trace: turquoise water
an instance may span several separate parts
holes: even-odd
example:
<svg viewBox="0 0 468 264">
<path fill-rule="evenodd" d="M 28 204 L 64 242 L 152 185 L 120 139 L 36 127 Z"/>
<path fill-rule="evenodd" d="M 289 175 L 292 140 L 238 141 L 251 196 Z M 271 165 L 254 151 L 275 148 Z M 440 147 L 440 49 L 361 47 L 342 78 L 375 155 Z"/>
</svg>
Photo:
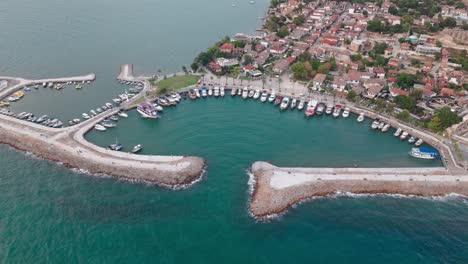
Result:
<svg viewBox="0 0 468 264">
<path fill-rule="evenodd" d="M 176 107 L 165 109 L 163 118 L 157 121 L 143 120 L 134 112 L 116 128 L 105 133 L 93 132 L 86 136 L 92 141 L 104 146 L 114 142 L 116 138 L 128 148 L 140 142 L 145 146 L 143 153 L 195 155 L 208 159 L 208 172 L 204 178 L 189 189 L 175 191 L 151 185 L 130 183 L 107 177 L 90 176 L 0 145 L 0 262 L 11 263 L 213 263 L 278 263 L 341 262 L 468 263 L 468 207 L 466 198 L 455 197 L 428 199 L 384 196 L 332 197 L 316 199 L 293 208 L 280 218 L 270 222 L 257 222 L 248 213 L 248 177 L 246 170 L 255 160 L 268 160 L 279 166 L 440 166 L 438 162 L 414 160 L 408 157 L 409 145 L 392 137 L 390 131 L 385 134 L 369 130 L 369 122 L 358 124 L 354 118 L 335 120 L 326 116 L 304 120 L 303 115 L 292 111 L 280 112 L 271 105 L 226 97 L 194 102 L 188 101 Z M 151 74 L 160 69 L 164 72 L 175 71 L 190 63 L 194 55 L 221 37 L 239 32 L 253 32 L 268 4 L 267 0 L 257 1 L 254 6 L 240 0 L 177 0 L 173 1 L 151 0 L 124 1 L 94 0 L 69 1 L 47 0 L 2 0 L 0 4 L 0 74 L 28 77 L 51 77 L 96 72 L 98 80 L 84 90 L 66 89 L 57 92 L 46 89 L 33 91 L 12 108 L 16 111 L 29 111 L 39 114 L 52 114 L 65 120 L 102 104 L 125 89 L 114 81 L 120 63 L 134 63 L 139 74 Z"/>
</svg>

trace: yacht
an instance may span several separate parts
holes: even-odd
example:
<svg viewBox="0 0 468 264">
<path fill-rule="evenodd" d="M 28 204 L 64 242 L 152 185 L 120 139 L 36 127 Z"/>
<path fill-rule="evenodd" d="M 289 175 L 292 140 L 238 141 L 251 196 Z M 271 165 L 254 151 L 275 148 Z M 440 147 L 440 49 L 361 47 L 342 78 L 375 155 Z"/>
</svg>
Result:
<svg viewBox="0 0 468 264">
<path fill-rule="evenodd" d="M 401 127 L 400 129 L 399 127 L 394 134 L 395 137 L 399 137 L 401 135 L 402 131 Z"/>
<path fill-rule="evenodd" d="M 100 123 L 100 124 L 105 127 L 108 128 L 112 128 L 117 126 L 117 125 L 109 120 L 106 120 Z"/>
<path fill-rule="evenodd" d="M 333 117 L 338 118 L 340 116 L 341 112 L 341 105 L 336 105 L 333 112 Z"/>
<path fill-rule="evenodd" d="M 343 112 L 342 117 L 346 118 L 349 117 L 350 112 L 350 108 L 346 107 L 345 108 Z"/>
<path fill-rule="evenodd" d="M 143 118 L 148 118 L 155 119 L 160 117 L 158 113 L 155 108 L 151 104 L 144 102 L 141 103 L 137 105 L 137 110 Z"/>
<path fill-rule="evenodd" d="M 99 131 L 106 131 L 106 128 L 103 126 L 99 124 L 97 124 L 94 126 L 94 130 L 95 129 Z"/>
<path fill-rule="evenodd" d="M 424 143 L 422 139 L 419 139 L 415 142 L 415 146 L 419 146 L 423 144 Z"/>
<path fill-rule="evenodd" d="M 284 97 L 281 102 L 280 107 L 281 110 L 284 110 L 288 108 L 290 101 L 291 100 L 287 97 Z"/>
<path fill-rule="evenodd" d="M 400 137 L 401 140 L 405 140 L 409 134 L 408 132 L 404 131 L 403 131 Z"/>
<path fill-rule="evenodd" d="M 389 130 L 390 128 L 390 124 L 385 124 L 381 130 L 383 132 L 385 132 Z"/>
<path fill-rule="evenodd" d="M 136 145 L 135 145 L 132 150 L 131 152 L 133 153 L 137 153 L 143 149 L 143 146 L 140 144 Z"/>
<path fill-rule="evenodd" d="M 220 91 L 218 86 L 217 86 L 215 87 L 214 88 L 214 96 L 217 97 L 219 96 Z"/>
<path fill-rule="evenodd" d="M 124 117 L 124 118 L 128 117 L 128 114 L 127 113 L 123 111 L 120 111 L 116 114 L 120 116 L 120 117 Z"/>
<path fill-rule="evenodd" d="M 220 89 L 220 96 L 223 97 L 225 96 L 225 89 L 226 88 L 222 87 Z"/>
<path fill-rule="evenodd" d="M 438 154 L 436 149 L 428 148 L 424 148 L 420 147 L 422 148 L 412 148 L 410 152 L 409 153 L 410 156 L 417 158 L 423 159 L 427 159 L 431 160 L 440 158 L 440 155 Z"/>
<path fill-rule="evenodd" d="M 360 123 L 364 121 L 365 117 L 364 113 L 362 113 L 358 116 L 357 121 L 358 122 Z"/>
<path fill-rule="evenodd" d="M 297 100 L 295 97 L 291 102 L 290 108 L 292 109 L 296 108 L 297 104 Z"/>
<path fill-rule="evenodd" d="M 270 103 L 274 101 L 276 99 L 276 95 L 275 92 L 271 92 L 273 93 L 269 96 L 268 100 Z"/>
<path fill-rule="evenodd" d="M 333 110 L 333 106 L 332 104 L 328 104 L 326 108 L 325 113 L 328 115 L 332 114 Z"/>
<path fill-rule="evenodd" d="M 416 138 L 413 136 L 411 136 L 408 140 L 408 142 L 412 144 L 416 142 Z"/>
<path fill-rule="evenodd" d="M 208 96 L 212 96 L 213 95 L 213 91 L 210 87 L 208 90 Z"/>
<path fill-rule="evenodd" d="M 242 91 L 242 97 L 243 99 L 247 99 L 248 95 L 249 91 L 248 93 L 248 88 L 246 87 L 244 87 Z"/>
<path fill-rule="evenodd" d="M 260 90 L 256 89 L 258 90 L 255 90 L 253 97 L 253 99 L 258 99 L 260 96 Z"/>
<path fill-rule="evenodd" d="M 237 89 L 236 88 L 232 88 L 231 91 L 231 96 L 235 96 L 237 93 Z"/>
<path fill-rule="evenodd" d="M 268 94 L 265 90 L 261 95 L 260 100 L 261 102 L 265 102 L 268 98 Z"/>
<path fill-rule="evenodd" d="M 305 103 L 305 100 L 303 99 L 301 100 L 300 101 L 297 107 L 298 112 L 299 111 L 302 111 L 304 107 Z"/>
</svg>

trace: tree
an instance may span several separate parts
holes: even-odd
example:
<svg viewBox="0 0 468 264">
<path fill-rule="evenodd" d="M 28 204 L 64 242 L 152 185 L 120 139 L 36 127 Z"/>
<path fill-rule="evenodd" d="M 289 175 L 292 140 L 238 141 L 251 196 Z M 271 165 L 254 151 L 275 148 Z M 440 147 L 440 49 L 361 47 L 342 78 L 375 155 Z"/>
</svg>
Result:
<svg viewBox="0 0 468 264">
<path fill-rule="evenodd" d="M 353 90 L 349 90 L 351 91 L 348 91 L 347 97 L 346 95 L 347 100 L 354 102 L 356 101 L 358 96 L 356 92 Z"/>
<path fill-rule="evenodd" d="M 457 23 L 455 19 L 452 17 L 448 17 L 446 18 L 440 23 L 441 27 L 447 27 L 451 28 L 456 27 Z"/>
<path fill-rule="evenodd" d="M 388 12 L 393 15 L 398 16 L 399 14 L 398 10 L 396 6 L 391 6 L 390 8 L 389 6 Z"/>
<path fill-rule="evenodd" d="M 365 16 L 363 17 L 368 17 L 368 12 L 369 11 L 365 10 L 361 13 Z"/>
<path fill-rule="evenodd" d="M 396 118 L 400 119 L 400 120 L 408 122 L 409 121 L 411 116 L 410 115 L 409 111 L 408 110 L 404 110 L 402 111 L 396 115 Z"/>
<path fill-rule="evenodd" d="M 297 57 L 297 61 L 306 62 L 311 60 L 311 54 L 308 52 L 306 51 L 302 53 Z"/>
<path fill-rule="evenodd" d="M 289 35 L 289 31 L 287 27 L 286 26 L 282 26 L 277 32 L 276 35 L 281 38 L 283 38 Z"/>
<path fill-rule="evenodd" d="M 428 128 L 436 132 L 440 132 L 453 125 L 460 122 L 462 119 L 456 113 L 451 111 L 452 110 L 448 107 L 443 107 L 435 111 L 435 114 L 428 124 Z"/>
<path fill-rule="evenodd" d="M 191 69 L 195 72 L 198 70 L 199 66 L 200 65 L 196 62 L 193 62 L 191 65 Z"/>
<path fill-rule="evenodd" d="M 402 72 L 404 73 L 399 73 L 397 77 L 397 83 L 400 87 L 407 88 L 413 87 L 414 84 L 418 81 L 418 77 L 415 75 Z"/>
<path fill-rule="evenodd" d="M 412 89 L 409 94 L 409 96 L 415 100 L 416 100 L 416 101 L 421 99 L 423 94 L 423 90 L 421 89 Z"/>
<path fill-rule="evenodd" d="M 318 73 L 327 74 L 329 71 L 330 70 L 326 67 L 327 66 L 323 64 L 319 66 L 317 70 Z"/>
<path fill-rule="evenodd" d="M 300 25 L 304 23 L 305 21 L 305 19 L 303 15 L 300 15 L 298 16 L 293 19 L 293 23 L 296 25 Z"/>
<path fill-rule="evenodd" d="M 249 65 L 254 63 L 254 59 L 251 55 L 247 54 L 245 55 L 244 56 L 244 60 L 243 64 L 245 65 Z"/>
<path fill-rule="evenodd" d="M 308 77 L 308 73 L 305 67 L 303 62 L 297 62 L 291 66 L 291 70 L 295 79 L 304 80 Z"/>
<path fill-rule="evenodd" d="M 395 97 L 395 102 L 400 108 L 404 109 L 411 110 L 415 107 L 416 103 L 414 99 L 408 96 L 404 95 L 399 95 Z"/>
<path fill-rule="evenodd" d="M 345 38 L 344 40 L 344 44 L 348 45 L 351 44 L 351 40 L 349 38 Z"/>
</svg>

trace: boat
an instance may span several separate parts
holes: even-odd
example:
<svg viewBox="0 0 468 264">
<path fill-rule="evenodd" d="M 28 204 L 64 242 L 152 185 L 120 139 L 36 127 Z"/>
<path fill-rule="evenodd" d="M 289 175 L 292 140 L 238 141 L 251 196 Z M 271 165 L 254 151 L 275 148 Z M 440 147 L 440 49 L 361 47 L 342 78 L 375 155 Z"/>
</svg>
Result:
<svg viewBox="0 0 468 264">
<path fill-rule="evenodd" d="M 409 143 L 412 144 L 416 142 L 416 138 L 413 136 L 411 136 L 408 140 Z"/>
<path fill-rule="evenodd" d="M 317 106 L 318 102 L 318 101 L 314 99 L 310 99 L 310 101 L 308 103 L 305 113 L 306 116 L 309 117 L 315 114 L 315 110 Z"/>
<path fill-rule="evenodd" d="M 217 86 L 215 87 L 214 88 L 214 95 L 215 97 L 219 97 L 220 93 L 219 95 L 220 91 L 218 86 Z"/>
<path fill-rule="evenodd" d="M 94 110 L 90 110 L 90 111 L 92 115 L 93 116 L 97 115 L 97 114 Z"/>
<path fill-rule="evenodd" d="M 105 105 L 108 109 L 112 109 L 114 106 L 110 103 L 105 103 Z"/>
<path fill-rule="evenodd" d="M 332 114 L 333 110 L 333 106 L 332 104 L 328 104 L 326 108 L 325 113 L 328 115 Z"/>
<path fill-rule="evenodd" d="M 247 99 L 248 95 L 248 88 L 246 87 L 244 87 L 242 91 L 242 97 L 243 99 Z"/>
<path fill-rule="evenodd" d="M 196 95 L 194 90 L 193 89 L 189 89 L 189 91 L 188 95 L 190 99 L 196 99 Z"/>
<path fill-rule="evenodd" d="M 237 93 L 237 89 L 236 88 L 232 88 L 231 90 L 231 94 L 230 92 L 231 96 L 235 96 Z"/>
<path fill-rule="evenodd" d="M 345 108 L 343 112 L 342 117 L 345 118 L 349 117 L 350 113 L 350 108 L 346 107 Z"/>
<path fill-rule="evenodd" d="M 225 96 L 225 89 L 226 88 L 222 87 L 220 89 L 220 96 L 223 97 Z"/>
<path fill-rule="evenodd" d="M 390 128 L 390 124 L 385 124 L 381 130 L 383 132 L 385 132 L 389 130 Z"/>
<path fill-rule="evenodd" d="M 364 121 L 365 117 L 364 113 L 360 113 L 360 114 L 357 119 L 357 123 L 358 122 L 360 123 Z"/>
<path fill-rule="evenodd" d="M 281 102 L 283 98 L 282 96 L 277 96 L 274 102 L 274 105 L 279 105 Z"/>
<path fill-rule="evenodd" d="M 164 110 L 162 106 L 158 105 L 157 103 L 153 103 L 153 107 L 157 110 L 155 111 L 163 111 Z"/>
<path fill-rule="evenodd" d="M 113 101 L 113 102 L 117 104 L 120 104 L 122 102 L 120 98 L 115 98 L 111 100 Z"/>
<path fill-rule="evenodd" d="M 123 145 L 117 142 L 117 141 L 116 139 L 116 143 L 109 145 L 109 149 L 115 151 L 120 151 L 123 147 Z"/>
<path fill-rule="evenodd" d="M 213 91 L 210 87 L 208 90 L 208 96 L 212 96 L 213 95 Z"/>
<path fill-rule="evenodd" d="M 47 115 L 44 115 L 40 117 L 34 122 L 38 123 L 42 123 L 49 118 L 48 117 Z"/>
<path fill-rule="evenodd" d="M 100 123 L 100 124 L 105 127 L 108 128 L 112 128 L 117 126 L 116 124 L 109 120 L 107 120 Z"/>
<path fill-rule="evenodd" d="M 298 103 L 297 109 L 298 111 L 302 111 L 304 107 L 305 103 L 305 100 L 300 100 L 299 105 Z"/>
<path fill-rule="evenodd" d="M 290 101 L 291 100 L 287 97 L 284 97 L 281 102 L 280 107 L 281 110 L 284 110 L 288 108 Z"/>
<path fill-rule="evenodd" d="M 237 95 L 240 96 L 241 96 L 243 91 L 241 91 L 243 90 L 239 88 L 237 91 Z"/>
<path fill-rule="evenodd" d="M 137 110 L 143 118 L 148 118 L 155 119 L 160 117 L 158 113 L 154 107 L 153 106 L 153 105 L 146 102 L 143 102 L 137 105 Z"/>
<path fill-rule="evenodd" d="M 248 93 L 248 97 L 251 98 L 255 95 L 255 91 L 254 90 L 250 90 Z"/>
<path fill-rule="evenodd" d="M 102 111 L 102 109 L 101 108 L 97 108 L 96 111 L 97 113 L 101 113 Z"/>
<path fill-rule="evenodd" d="M 143 149 L 143 146 L 140 144 L 138 144 L 133 147 L 131 152 L 133 153 L 137 153 Z"/>
<path fill-rule="evenodd" d="M 84 119 L 89 119 L 90 117 L 87 113 L 83 113 L 82 116 Z"/>
<path fill-rule="evenodd" d="M 440 158 L 440 156 L 437 151 L 436 149 L 430 148 L 426 148 L 420 147 L 422 148 L 412 148 L 410 152 L 409 151 L 409 155 L 416 158 L 425 159 L 431 160 Z"/>
<path fill-rule="evenodd" d="M 168 100 L 164 97 L 160 97 L 154 102 L 158 102 L 156 103 L 163 106 L 169 106 L 170 104 Z"/>
<path fill-rule="evenodd" d="M 400 137 L 401 140 L 407 139 L 405 138 L 410 134 L 408 132 L 404 131 L 403 131 Z"/>
<path fill-rule="evenodd" d="M 195 94 L 197 98 L 200 98 L 200 93 L 198 89 L 193 90 L 195 91 Z"/>
<path fill-rule="evenodd" d="M 378 120 L 374 120 L 372 124 L 371 123 L 371 128 L 375 130 L 376 129 L 379 127 L 380 123 Z"/>
<path fill-rule="evenodd" d="M 15 96 L 11 96 L 7 98 L 7 101 L 10 102 L 15 102 L 21 99 L 20 97 Z"/>
<path fill-rule="evenodd" d="M 42 85 L 44 88 L 47 87 L 47 83 L 45 82 L 43 82 Z"/>
<path fill-rule="evenodd" d="M 316 114 L 319 115 L 323 114 L 324 110 L 325 112 L 325 107 L 326 107 L 324 103 L 319 103 L 316 108 Z"/>
<path fill-rule="evenodd" d="M 268 98 L 268 94 L 265 90 L 264 92 L 262 92 L 260 99 L 261 102 L 266 102 L 266 101 Z"/>
<path fill-rule="evenodd" d="M 292 109 L 296 108 L 297 104 L 297 100 L 295 97 L 291 102 L 290 108 Z"/>
<path fill-rule="evenodd" d="M 106 131 L 106 128 L 100 124 L 96 124 L 94 127 L 94 129 L 98 130 L 99 131 Z"/>
<path fill-rule="evenodd" d="M 124 117 L 124 118 L 128 117 L 128 114 L 127 113 L 123 111 L 120 111 L 116 114 L 120 116 L 120 117 Z"/>
<path fill-rule="evenodd" d="M 270 103 L 274 101 L 275 101 L 276 97 L 276 96 L 275 92 L 272 92 L 272 93 L 268 99 L 268 100 Z"/>
<path fill-rule="evenodd" d="M 399 137 L 401 135 L 402 129 L 400 128 L 398 128 L 394 134 L 395 137 Z"/>
<path fill-rule="evenodd" d="M 206 87 L 202 87 L 201 90 L 201 96 L 203 97 L 207 97 L 207 91 Z"/>
<path fill-rule="evenodd" d="M 419 146 L 423 144 L 424 143 L 422 139 L 419 139 L 415 142 L 415 146 Z"/>
<path fill-rule="evenodd" d="M 253 97 L 253 99 L 258 99 L 260 96 L 260 90 L 256 89 L 258 90 L 255 90 Z"/>
<path fill-rule="evenodd" d="M 119 120 L 118 116 L 114 115 L 113 115 L 108 118 L 113 121 L 118 121 Z"/>
<path fill-rule="evenodd" d="M 23 91 L 31 91 L 30 87 L 25 86 L 23 89 L 25 90 Z"/>
<path fill-rule="evenodd" d="M 77 124 L 81 122 L 81 120 L 77 118 L 72 120 L 75 124 Z"/>
<path fill-rule="evenodd" d="M 340 116 L 341 112 L 341 105 L 337 105 L 335 107 L 334 106 L 333 117 L 338 118 Z"/>
<path fill-rule="evenodd" d="M 386 124 L 385 122 L 381 122 L 378 127 L 379 131 L 380 129 L 381 131 Z"/>
<path fill-rule="evenodd" d="M 10 103 L 8 102 L 0 101 L 0 107 L 6 107 L 10 105 Z"/>
</svg>

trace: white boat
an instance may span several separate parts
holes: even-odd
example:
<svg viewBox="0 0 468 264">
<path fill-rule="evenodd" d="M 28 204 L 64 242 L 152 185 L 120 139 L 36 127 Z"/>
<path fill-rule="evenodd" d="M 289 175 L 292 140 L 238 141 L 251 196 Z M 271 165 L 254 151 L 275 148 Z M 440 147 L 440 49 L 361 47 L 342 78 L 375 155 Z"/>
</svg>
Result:
<svg viewBox="0 0 468 264">
<path fill-rule="evenodd" d="M 90 110 L 90 111 L 92 115 L 93 116 L 97 115 L 97 114 L 94 110 Z"/>
<path fill-rule="evenodd" d="M 365 118 L 364 113 L 361 113 L 357 119 L 357 122 L 363 122 Z"/>
<path fill-rule="evenodd" d="M 415 146 L 419 146 L 423 144 L 424 143 L 422 139 L 419 139 L 415 142 Z"/>
<path fill-rule="evenodd" d="M 295 97 L 291 102 L 290 108 L 292 109 L 296 108 L 297 104 L 297 100 Z"/>
<path fill-rule="evenodd" d="M 112 128 L 117 126 L 116 124 L 110 121 L 104 121 L 100 123 L 101 125 L 107 128 Z"/>
<path fill-rule="evenodd" d="M 379 127 L 380 123 L 380 122 L 376 120 L 375 119 L 371 125 L 371 128 L 375 130 L 376 129 Z"/>
<path fill-rule="evenodd" d="M 385 122 L 381 122 L 378 127 L 379 131 L 380 129 L 381 131 L 386 124 Z"/>
<path fill-rule="evenodd" d="M 153 107 L 157 110 L 155 111 L 160 111 L 160 112 L 164 110 L 162 106 L 158 105 L 157 103 L 153 103 Z"/>
<path fill-rule="evenodd" d="M 261 102 L 266 102 L 266 101 L 268 98 L 268 94 L 265 90 L 264 92 L 262 92 L 260 99 Z"/>
<path fill-rule="evenodd" d="M 328 104 L 326 108 L 325 113 L 329 115 L 332 114 L 333 110 L 333 105 L 332 104 Z"/>
<path fill-rule="evenodd" d="M 284 97 L 281 102 L 280 107 L 281 110 L 287 109 L 289 105 L 290 101 L 291 100 L 287 97 Z"/>
<path fill-rule="evenodd" d="M 142 150 L 143 148 L 144 147 L 140 144 L 136 145 L 135 145 L 132 150 L 131 152 L 134 153 L 136 153 Z"/>
<path fill-rule="evenodd" d="M 309 117 L 310 116 L 311 116 L 315 114 L 315 110 L 318 103 L 318 101 L 314 99 L 311 99 L 308 103 L 305 113 L 305 115 Z"/>
<path fill-rule="evenodd" d="M 241 96 L 243 91 L 240 87 L 237 91 L 237 95 L 240 96 Z"/>
<path fill-rule="evenodd" d="M 254 90 L 250 90 L 248 93 L 248 97 L 251 98 L 255 95 L 255 91 Z"/>
<path fill-rule="evenodd" d="M 340 105 L 336 105 L 333 112 L 333 117 L 338 118 L 341 114 L 341 107 Z"/>
<path fill-rule="evenodd" d="M 94 130 L 95 129 L 99 131 L 106 131 L 106 128 L 103 126 L 99 124 L 97 124 L 94 126 Z"/>
<path fill-rule="evenodd" d="M 403 132 L 400 137 L 401 141 L 402 140 L 406 139 L 409 134 L 408 132 L 404 131 Z"/>
<path fill-rule="evenodd" d="M 225 89 L 226 88 L 222 87 L 220 89 L 220 96 L 223 97 L 225 96 Z"/>
<path fill-rule="evenodd" d="M 440 156 L 437 152 L 437 150 L 430 148 L 424 148 L 420 147 L 422 148 L 412 148 L 410 152 L 409 151 L 409 155 L 416 158 L 425 159 L 431 160 L 440 158 Z"/>
<path fill-rule="evenodd" d="M 208 96 L 212 96 L 213 95 L 213 91 L 210 87 L 208 90 Z"/>
<path fill-rule="evenodd" d="M 247 99 L 248 95 L 249 92 L 247 87 L 244 87 L 242 91 L 242 97 L 243 99 Z"/>
<path fill-rule="evenodd" d="M 391 124 L 385 124 L 381 130 L 383 132 L 385 132 L 389 130 L 391 126 L 389 125 Z"/>
<path fill-rule="evenodd" d="M 156 119 L 160 117 L 158 113 L 154 107 L 152 106 L 154 105 L 144 102 L 141 103 L 137 105 L 137 110 L 143 118 L 147 118 Z"/>
<path fill-rule="evenodd" d="M 119 98 L 115 98 L 111 100 L 113 101 L 113 102 L 118 104 L 121 103 L 121 99 Z"/>
<path fill-rule="evenodd" d="M 411 136 L 408 140 L 409 143 L 412 144 L 416 142 L 416 138 L 413 136 Z"/>
<path fill-rule="evenodd" d="M 195 93 L 197 98 L 200 98 L 200 91 L 198 89 L 194 89 Z"/>
<path fill-rule="evenodd" d="M 236 88 L 232 88 L 231 91 L 231 96 L 235 96 L 237 92 L 237 89 Z"/>
<path fill-rule="evenodd" d="M 268 100 L 270 103 L 274 101 L 276 99 L 276 95 L 275 92 L 271 92 L 273 93 L 269 96 Z"/>
<path fill-rule="evenodd" d="M 350 112 L 350 108 L 346 107 L 343 112 L 342 117 L 346 118 L 349 117 Z"/>
<path fill-rule="evenodd" d="M 128 115 L 127 113 L 123 111 L 119 111 L 117 114 L 120 116 L 125 118 L 129 116 Z"/>
<path fill-rule="evenodd" d="M 214 96 L 217 97 L 220 95 L 220 91 L 218 86 L 217 86 L 215 87 L 214 88 Z"/>
<path fill-rule="evenodd" d="M 258 99 L 260 96 L 260 90 L 256 89 L 258 90 L 255 90 L 255 92 L 253 96 L 253 99 Z"/>
<path fill-rule="evenodd" d="M 305 100 L 300 100 L 299 105 L 298 103 L 297 109 L 298 111 L 302 111 L 304 107 L 305 103 Z"/>
<path fill-rule="evenodd" d="M 401 135 L 402 131 L 401 127 L 400 129 L 399 127 L 394 134 L 395 137 L 399 137 Z"/>
</svg>

